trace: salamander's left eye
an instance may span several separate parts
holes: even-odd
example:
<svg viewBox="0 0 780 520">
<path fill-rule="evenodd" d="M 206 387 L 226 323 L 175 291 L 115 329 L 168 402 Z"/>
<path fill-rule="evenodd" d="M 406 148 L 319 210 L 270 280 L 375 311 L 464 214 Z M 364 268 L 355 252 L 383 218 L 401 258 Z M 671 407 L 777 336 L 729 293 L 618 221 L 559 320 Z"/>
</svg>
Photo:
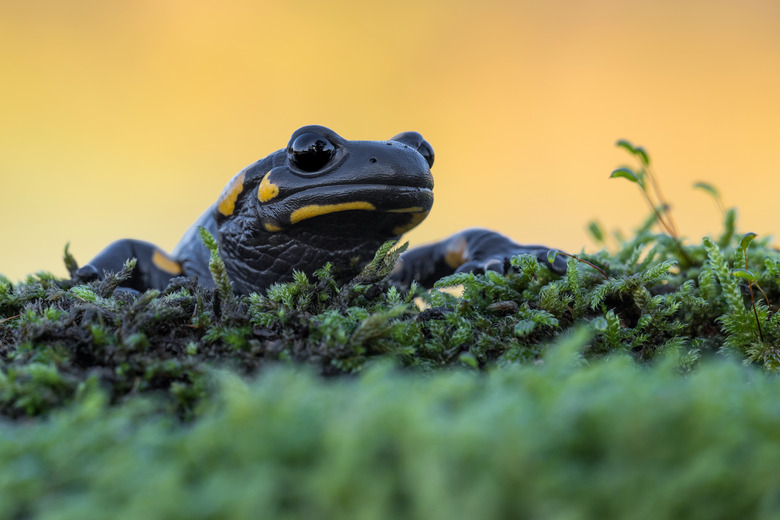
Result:
<svg viewBox="0 0 780 520">
<path fill-rule="evenodd" d="M 328 139 L 323 136 L 313 132 L 305 132 L 296 137 L 288 146 L 288 152 L 292 165 L 298 169 L 305 172 L 314 172 L 319 170 L 326 166 L 336 153 L 336 148 Z"/>
</svg>

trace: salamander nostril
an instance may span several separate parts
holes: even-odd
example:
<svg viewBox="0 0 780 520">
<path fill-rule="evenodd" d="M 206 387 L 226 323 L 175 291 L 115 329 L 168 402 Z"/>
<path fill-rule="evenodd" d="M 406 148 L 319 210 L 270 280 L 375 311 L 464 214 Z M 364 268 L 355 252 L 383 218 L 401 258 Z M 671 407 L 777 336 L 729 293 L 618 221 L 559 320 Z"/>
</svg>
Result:
<svg viewBox="0 0 780 520">
<path fill-rule="evenodd" d="M 370 163 L 376 163 L 377 161 L 377 159 L 373 157 L 372 156 L 369 160 Z"/>
</svg>

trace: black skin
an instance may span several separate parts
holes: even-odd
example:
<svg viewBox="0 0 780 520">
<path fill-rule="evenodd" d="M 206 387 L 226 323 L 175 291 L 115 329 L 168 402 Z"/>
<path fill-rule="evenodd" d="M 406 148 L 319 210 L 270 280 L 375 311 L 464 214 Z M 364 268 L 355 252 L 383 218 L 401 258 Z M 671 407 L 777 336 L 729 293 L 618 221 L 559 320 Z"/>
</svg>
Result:
<svg viewBox="0 0 780 520">
<path fill-rule="evenodd" d="M 434 160 L 433 148 L 417 132 L 405 132 L 385 141 L 347 141 L 328 128 L 311 125 L 294 132 L 288 146 L 245 168 L 229 182 L 219 200 L 193 224 L 169 256 L 149 242 L 127 239 L 115 241 L 75 274 L 78 280 L 90 280 L 121 269 L 126 259 L 137 258 L 137 264 L 132 276 L 122 286 L 140 291 L 152 288 L 164 289 L 175 276 L 197 276 L 201 285 L 214 287 L 208 268 L 209 253 L 199 237 L 198 228 L 202 225 L 218 239 L 221 255 L 237 293 L 262 292 L 275 282 L 291 281 L 294 269 L 310 275 L 327 262 L 333 263 L 337 275 L 345 279 L 370 260 L 379 246 L 387 240 L 396 239 L 423 220 L 433 205 L 433 180 L 430 170 Z M 524 253 L 533 255 L 555 272 L 565 273 L 565 261 L 559 256 L 552 265 L 547 262 L 548 247 L 520 245 L 497 233 L 482 229 L 467 229 L 436 243 L 406 251 L 391 278 L 395 284 L 408 285 L 414 280 L 427 288 L 443 276 L 457 272 L 505 271 L 512 256 Z"/>
</svg>

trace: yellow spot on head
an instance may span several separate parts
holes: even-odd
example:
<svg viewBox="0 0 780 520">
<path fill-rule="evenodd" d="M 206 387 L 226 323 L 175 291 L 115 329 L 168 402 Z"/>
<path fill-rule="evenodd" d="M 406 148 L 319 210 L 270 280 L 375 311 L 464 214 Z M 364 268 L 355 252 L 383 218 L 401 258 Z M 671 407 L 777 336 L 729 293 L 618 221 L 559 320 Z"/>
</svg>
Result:
<svg viewBox="0 0 780 520">
<path fill-rule="evenodd" d="M 278 186 L 270 182 L 269 179 L 270 172 L 266 173 L 261 182 L 258 189 L 258 199 L 264 203 L 269 201 L 275 198 L 279 194 L 279 190 Z"/>
<path fill-rule="evenodd" d="M 293 211 L 290 216 L 290 221 L 292 225 L 303 220 L 322 215 L 336 212 L 352 210 L 376 210 L 375 206 L 368 202 L 360 201 L 350 202 L 334 204 L 316 205 L 308 205 Z"/>
<path fill-rule="evenodd" d="M 243 190 L 243 186 L 245 175 L 244 171 L 237 175 L 227 184 L 219 198 L 217 205 L 218 211 L 225 216 L 230 216 L 234 211 L 235 207 L 235 203 L 239 195 Z"/>
<path fill-rule="evenodd" d="M 158 268 L 172 275 L 181 275 L 183 271 L 180 264 L 172 259 L 162 252 L 158 250 L 154 250 L 152 258 L 152 263 Z"/>
<path fill-rule="evenodd" d="M 282 228 L 281 227 L 271 223 L 267 222 L 265 224 L 264 222 L 264 227 L 267 231 L 272 232 L 277 232 L 282 230 Z"/>
<path fill-rule="evenodd" d="M 404 225 L 397 226 L 391 231 L 396 235 L 400 235 L 410 230 L 420 224 L 428 215 L 430 211 L 426 211 L 418 213 L 413 213 L 408 223 Z"/>
</svg>

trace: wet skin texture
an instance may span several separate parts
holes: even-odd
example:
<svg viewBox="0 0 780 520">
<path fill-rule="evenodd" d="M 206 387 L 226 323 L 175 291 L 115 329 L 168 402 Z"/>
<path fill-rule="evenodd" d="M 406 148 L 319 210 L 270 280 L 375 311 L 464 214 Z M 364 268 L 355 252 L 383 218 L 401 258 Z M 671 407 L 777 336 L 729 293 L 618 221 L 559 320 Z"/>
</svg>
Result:
<svg viewBox="0 0 780 520">
<path fill-rule="evenodd" d="M 127 259 L 137 258 L 134 274 L 123 285 L 136 290 L 163 289 L 174 276 L 196 276 L 203 286 L 214 286 L 208 268 L 209 252 L 200 240 L 198 229 L 202 225 L 218 239 L 221 255 L 236 292 L 241 294 L 266 290 L 272 283 L 290 281 L 295 269 L 310 275 L 327 262 L 332 262 L 336 273 L 346 278 L 368 262 L 382 243 L 397 238 L 423 221 L 433 205 L 433 180 L 430 169 L 434 160 L 433 148 L 418 132 L 404 132 L 386 141 L 348 141 L 326 127 L 312 125 L 296 130 L 286 147 L 246 167 L 230 180 L 217 201 L 190 228 L 170 255 L 147 242 L 125 238 L 111 244 L 77 272 L 77 278 L 87 280 L 120 270 Z M 557 272 L 565 272 L 565 263 L 559 258 L 551 266 L 546 260 L 548 248 L 541 246 L 522 246 L 497 233 L 482 229 L 467 229 L 436 243 L 413 249 L 405 253 L 392 278 L 395 283 L 406 285 L 415 280 L 428 288 L 442 276 L 461 271 L 505 271 L 511 256 L 528 252 Z"/>
</svg>

